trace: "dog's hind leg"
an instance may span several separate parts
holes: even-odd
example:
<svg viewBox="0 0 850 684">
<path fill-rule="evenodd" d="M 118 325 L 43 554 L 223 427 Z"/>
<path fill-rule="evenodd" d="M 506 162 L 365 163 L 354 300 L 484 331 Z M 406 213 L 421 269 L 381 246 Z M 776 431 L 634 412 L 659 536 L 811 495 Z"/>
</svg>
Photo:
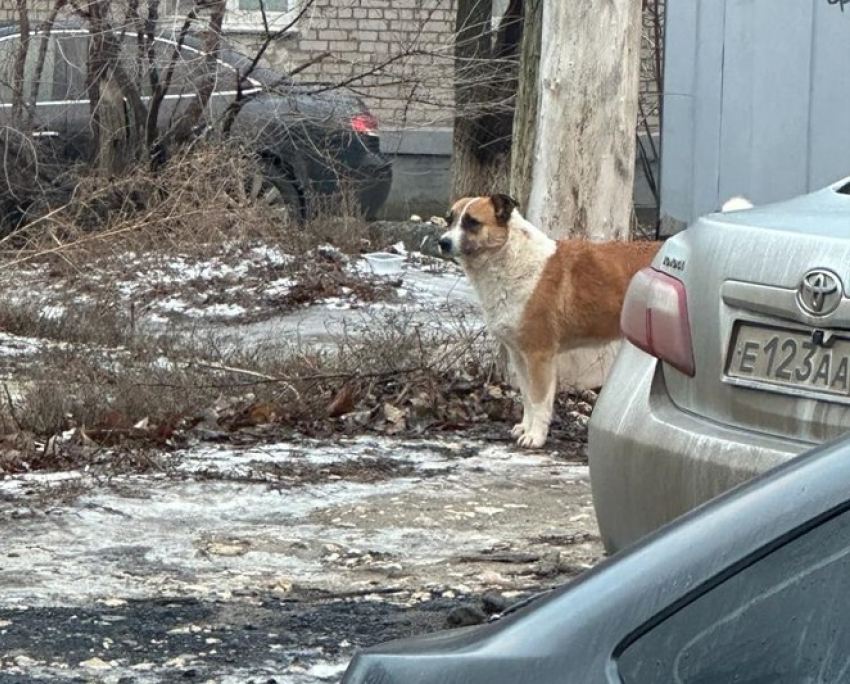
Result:
<svg viewBox="0 0 850 684">
<path fill-rule="evenodd" d="M 553 411 L 554 400 L 557 384 L 557 376 L 554 351 L 540 351 L 534 353 L 525 359 L 528 370 L 528 384 L 531 420 L 527 430 L 519 437 L 518 442 L 521 446 L 530 447 L 541 447 L 546 441 Z"/>
<path fill-rule="evenodd" d="M 514 373 L 518 387 L 519 387 L 523 410 L 521 422 L 514 425 L 511 431 L 511 435 L 515 438 L 519 438 L 530 430 L 532 419 L 532 408 L 530 398 L 528 368 L 523 355 L 517 350 L 505 345 L 508 352 L 509 361 Z"/>
</svg>

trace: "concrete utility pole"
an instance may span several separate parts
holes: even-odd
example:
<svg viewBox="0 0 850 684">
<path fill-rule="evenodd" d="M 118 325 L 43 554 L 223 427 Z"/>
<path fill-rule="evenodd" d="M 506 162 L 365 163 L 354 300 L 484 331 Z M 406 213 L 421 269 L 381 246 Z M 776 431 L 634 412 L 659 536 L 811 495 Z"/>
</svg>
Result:
<svg viewBox="0 0 850 684">
<path fill-rule="evenodd" d="M 538 81 L 538 106 L 529 205 L 526 210 L 530 220 L 555 237 L 585 236 L 594 240 L 628 238 L 631 219 L 639 77 L 641 0 L 543 0 L 542 41 Z"/>
</svg>

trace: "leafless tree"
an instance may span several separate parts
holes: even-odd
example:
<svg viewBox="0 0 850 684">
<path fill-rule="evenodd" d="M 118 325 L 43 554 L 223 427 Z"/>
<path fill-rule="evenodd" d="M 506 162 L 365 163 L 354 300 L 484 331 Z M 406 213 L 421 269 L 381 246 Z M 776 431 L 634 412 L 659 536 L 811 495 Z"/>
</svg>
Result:
<svg viewBox="0 0 850 684">
<path fill-rule="evenodd" d="M 497 27 L 493 29 L 493 0 L 458 0 L 455 45 L 455 102 L 456 112 L 453 137 L 452 190 L 454 196 L 490 192 L 495 187 L 507 188 L 510 174 L 511 134 L 517 78 L 517 62 L 522 31 L 522 0 L 510 0 L 504 15 L 497 20 Z"/>
<path fill-rule="evenodd" d="M 531 192 L 532 172 L 534 160 L 534 151 L 539 92 L 538 83 L 542 30 L 543 0 L 525 0 L 523 4 L 523 20 L 519 69 L 517 81 L 516 112 L 513 123 L 512 138 L 512 154 L 510 172 L 510 192 L 519 202 L 524 211 L 527 206 Z"/>
<path fill-rule="evenodd" d="M 4 164 L 0 208 L 7 223 L 22 215 L 33 201 L 46 203 L 65 169 L 50 164 L 50 148 L 43 138 L 33 137 L 34 105 L 42 89 L 53 85 L 45 80 L 49 40 L 60 19 L 88 31 L 86 70 L 83 85 L 91 116 L 92 152 L 88 167 L 110 179 L 140 164 L 157 163 L 171 147 L 184 145 L 209 128 L 209 104 L 217 79 L 217 60 L 221 47 L 226 0 L 191 0 L 171 43 L 155 41 L 166 29 L 160 23 L 160 0 L 146 0 L 144 8 L 138 0 L 53 0 L 48 7 L 40 7 L 39 22 L 32 21 L 33 8 L 24 0 L 17 0 L 16 17 L 22 39 L 16 43 L 8 86 L 11 93 L 11 124 L 0 138 L 0 155 Z M 175 116 L 163 116 L 163 106 L 176 74 L 183 64 L 183 49 L 190 34 L 200 35 L 202 63 L 194 66 L 194 91 L 188 105 L 179 109 Z M 293 25 L 271 30 L 261 2 L 264 30 L 258 50 L 234 79 L 238 90 L 220 128 L 226 136 L 238 111 L 251 97 L 242 88 L 270 44 Z M 315 0 L 304 0 L 295 22 Z M 135 53 L 131 47 L 126 35 L 135 35 Z M 163 45 L 173 45 L 170 54 L 163 54 Z M 66 59 L 65 55 L 56 53 L 51 59 Z"/>
</svg>

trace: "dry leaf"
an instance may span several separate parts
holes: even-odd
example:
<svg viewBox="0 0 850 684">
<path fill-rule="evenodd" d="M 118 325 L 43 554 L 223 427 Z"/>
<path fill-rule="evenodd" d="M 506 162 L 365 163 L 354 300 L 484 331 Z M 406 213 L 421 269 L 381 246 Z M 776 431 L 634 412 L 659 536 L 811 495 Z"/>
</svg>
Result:
<svg viewBox="0 0 850 684">
<path fill-rule="evenodd" d="M 355 391 L 352 384 L 346 383 L 340 389 L 334 398 L 329 404 L 326 410 L 328 417 L 333 418 L 339 417 L 353 411 L 356 405 Z"/>
<path fill-rule="evenodd" d="M 404 421 L 405 415 L 404 411 L 386 402 L 383 406 L 383 411 L 385 419 L 392 424 L 398 424 Z"/>
<path fill-rule="evenodd" d="M 249 407 L 247 411 L 247 418 L 253 425 L 257 425 L 272 422 L 276 416 L 276 409 L 272 404 L 265 402 L 259 402 Z"/>
<path fill-rule="evenodd" d="M 129 430 L 134 426 L 132 420 L 122 412 L 116 409 L 112 409 L 105 412 L 102 417 L 100 422 L 94 427 L 94 431 Z"/>
<path fill-rule="evenodd" d="M 383 406 L 383 411 L 386 421 L 390 424 L 386 429 L 386 433 L 390 435 L 398 433 L 406 429 L 406 412 L 386 402 Z"/>
</svg>

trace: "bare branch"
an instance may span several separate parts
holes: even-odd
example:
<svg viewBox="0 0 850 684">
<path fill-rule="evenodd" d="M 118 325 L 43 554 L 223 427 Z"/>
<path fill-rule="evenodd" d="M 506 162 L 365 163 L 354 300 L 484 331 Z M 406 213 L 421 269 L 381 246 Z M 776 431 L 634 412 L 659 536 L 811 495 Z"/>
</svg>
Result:
<svg viewBox="0 0 850 684">
<path fill-rule="evenodd" d="M 24 88 L 25 68 L 31 36 L 29 17 L 26 0 L 16 0 L 21 37 L 13 68 L 12 89 L 12 113 L 14 121 L 22 121 L 24 101 Z"/>
<path fill-rule="evenodd" d="M 204 33 L 203 44 L 204 64 L 205 72 L 194 96 L 185 113 L 179 117 L 169 132 L 168 138 L 178 143 L 186 142 L 192 138 L 193 132 L 202 120 L 204 111 L 208 104 L 214 90 L 217 71 L 218 58 L 221 46 L 221 39 L 224 16 L 226 11 L 226 0 L 215 0 L 206 4 L 212 8 L 212 12 L 209 26 Z"/>
<path fill-rule="evenodd" d="M 275 41 L 293 28 L 296 24 L 314 5 L 315 0 L 306 0 L 292 20 L 278 31 L 271 32 L 270 29 L 264 0 L 260 0 L 260 8 L 264 31 L 264 39 L 252 58 L 248 67 L 237 78 L 237 92 L 234 100 L 228 107 L 223 117 L 223 132 L 229 135 L 236 117 L 250 97 L 246 98 L 244 91 L 243 84 L 257 68 L 261 59 L 270 45 Z M 301 68 L 307 68 L 311 65 L 323 60 L 328 53 L 324 53 L 309 61 Z M 271 88 L 279 86 L 285 79 L 281 79 L 281 81 L 271 84 Z M 291 71 L 290 76 L 299 71 Z"/>
<path fill-rule="evenodd" d="M 197 18 L 196 10 L 193 8 L 187 15 L 182 25 L 172 52 L 164 80 L 160 82 L 154 66 L 151 79 L 152 93 L 147 124 L 147 143 L 149 147 L 153 147 L 159 143 L 159 113 L 165 96 L 171 85 L 176 66 L 181 58 L 181 52 L 193 21 Z M 155 65 L 155 60 L 154 25 L 151 24 L 148 36 L 149 46 L 149 65 Z M 164 139 L 161 144 L 165 144 Z"/>
</svg>

